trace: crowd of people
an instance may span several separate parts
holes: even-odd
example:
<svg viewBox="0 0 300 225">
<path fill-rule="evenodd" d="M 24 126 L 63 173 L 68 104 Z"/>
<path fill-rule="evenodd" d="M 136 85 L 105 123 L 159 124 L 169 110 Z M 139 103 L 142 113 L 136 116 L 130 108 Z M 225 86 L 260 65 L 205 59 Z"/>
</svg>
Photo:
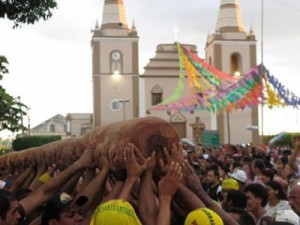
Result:
<svg viewBox="0 0 300 225">
<path fill-rule="evenodd" d="M 125 224 L 162 225 L 283 225 L 300 225 L 300 153 L 300 135 L 294 139 L 294 150 L 267 149 L 251 146 L 242 146 L 225 145 L 218 148 L 207 148 L 195 147 L 184 144 L 173 144 L 169 150 L 165 147 L 153 150 L 149 157 L 145 157 L 135 145 L 128 143 L 112 155 L 108 147 L 96 151 L 92 149 L 85 149 L 81 155 L 74 155 L 71 151 L 62 158 L 54 157 L 50 158 L 44 157 L 34 161 L 13 161 L 4 156 L 0 157 L 0 225 L 82 225 L 86 224 L 97 225 L 121 225 Z"/>
</svg>

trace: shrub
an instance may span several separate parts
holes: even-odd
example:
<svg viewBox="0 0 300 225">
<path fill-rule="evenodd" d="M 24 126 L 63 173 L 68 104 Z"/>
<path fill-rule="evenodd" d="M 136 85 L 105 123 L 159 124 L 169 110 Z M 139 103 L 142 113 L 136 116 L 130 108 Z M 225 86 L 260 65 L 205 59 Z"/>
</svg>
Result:
<svg viewBox="0 0 300 225">
<path fill-rule="evenodd" d="M 22 137 L 18 138 L 13 141 L 12 146 L 14 151 L 18 151 L 23 150 L 28 148 L 37 147 L 44 145 L 51 142 L 61 140 L 61 136 L 57 135 L 53 136 L 32 136 Z"/>
</svg>

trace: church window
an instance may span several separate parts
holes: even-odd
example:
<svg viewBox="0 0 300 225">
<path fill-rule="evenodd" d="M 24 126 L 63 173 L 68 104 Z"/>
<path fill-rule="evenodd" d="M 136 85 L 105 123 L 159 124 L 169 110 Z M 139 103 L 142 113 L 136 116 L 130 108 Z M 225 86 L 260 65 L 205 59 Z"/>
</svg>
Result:
<svg viewBox="0 0 300 225">
<path fill-rule="evenodd" d="M 237 53 L 235 53 L 231 55 L 231 74 L 234 75 L 239 76 L 241 74 L 242 70 L 241 67 L 242 69 L 241 62 L 241 55 Z"/>
<path fill-rule="evenodd" d="M 152 88 L 151 93 L 152 101 L 152 105 L 156 105 L 162 102 L 162 92 L 163 94 L 161 87 L 158 85 L 156 85 Z"/>
<path fill-rule="evenodd" d="M 50 124 L 50 131 L 51 133 L 55 133 L 55 125 L 54 124 Z"/>
</svg>

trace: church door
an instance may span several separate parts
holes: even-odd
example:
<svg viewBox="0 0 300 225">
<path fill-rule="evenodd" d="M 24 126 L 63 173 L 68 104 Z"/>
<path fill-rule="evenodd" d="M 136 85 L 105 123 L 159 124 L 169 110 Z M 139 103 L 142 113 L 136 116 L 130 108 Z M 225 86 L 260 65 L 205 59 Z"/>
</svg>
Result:
<svg viewBox="0 0 300 225">
<path fill-rule="evenodd" d="M 172 115 L 170 119 L 170 122 L 175 128 L 176 129 L 179 136 L 179 138 L 186 138 L 186 119 L 181 113 L 177 113 L 173 115 Z"/>
</svg>

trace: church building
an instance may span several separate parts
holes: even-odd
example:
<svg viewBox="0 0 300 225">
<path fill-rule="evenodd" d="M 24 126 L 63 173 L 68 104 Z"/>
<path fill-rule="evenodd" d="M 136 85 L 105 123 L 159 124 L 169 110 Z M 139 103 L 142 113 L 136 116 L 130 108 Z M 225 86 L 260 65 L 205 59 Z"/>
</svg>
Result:
<svg viewBox="0 0 300 225">
<path fill-rule="evenodd" d="M 170 43 L 162 44 L 158 42 L 157 48 L 153 49 L 154 55 L 145 66 L 143 74 L 139 74 L 139 37 L 134 22 L 130 27 L 126 20 L 124 0 L 105 0 L 101 24 L 97 23 L 93 31 L 91 44 L 92 54 L 93 110 L 91 125 L 95 127 L 123 120 L 147 116 L 154 116 L 162 118 L 173 124 L 181 138 L 185 137 L 196 142 L 201 141 L 194 130 L 209 131 L 218 131 L 221 143 L 259 143 L 258 130 L 247 130 L 246 125 L 258 126 L 258 111 L 257 107 L 226 113 L 215 114 L 205 111 L 198 111 L 182 113 L 177 113 L 162 111 L 146 111 L 149 107 L 158 103 L 172 95 L 176 88 L 178 82 L 180 71 L 177 47 L 176 43 Z M 256 39 L 252 30 L 246 32 L 243 26 L 237 0 L 221 0 L 215 31 L 207 37 L 207 41 L 200 47 L 205 47 L 206 61 L 220 70 L 233 76 L 239 76 L 256 66 Z M 184 47 L 197 54 L 197 46 L 186 43 Z M 188 91 L 188 84 L 186 80 L 185 86 L 186 95 Z M 73 120 L 68 120 L 69 127 Z"/>
</svg>

